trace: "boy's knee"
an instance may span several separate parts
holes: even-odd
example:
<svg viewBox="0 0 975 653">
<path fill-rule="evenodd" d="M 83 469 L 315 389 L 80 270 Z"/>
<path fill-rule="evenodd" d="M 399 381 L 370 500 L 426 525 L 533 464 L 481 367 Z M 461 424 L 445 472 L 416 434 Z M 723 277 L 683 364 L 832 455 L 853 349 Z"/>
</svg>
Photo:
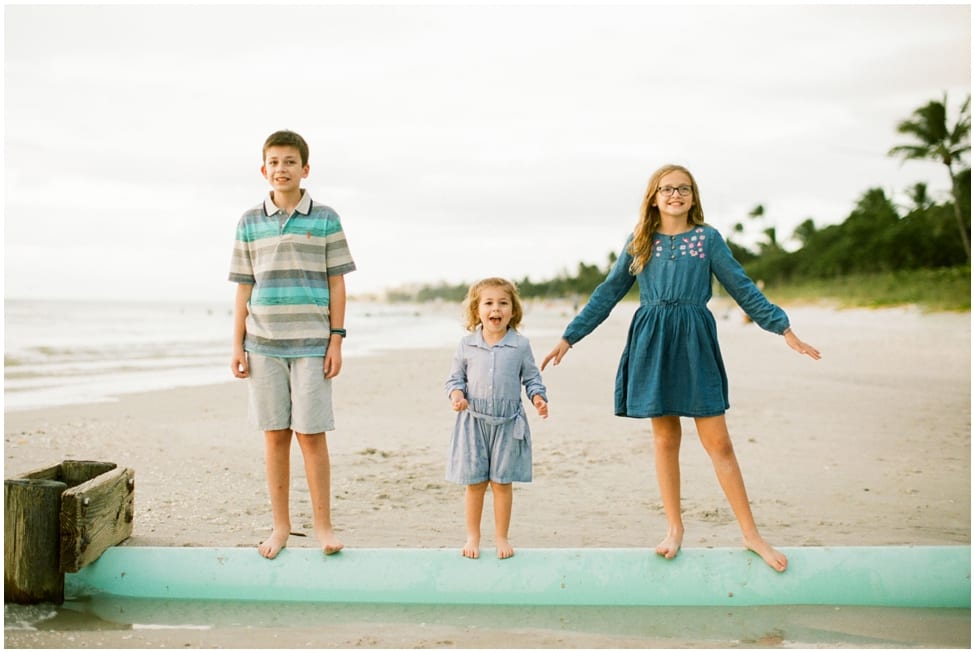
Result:
<svg viewBox="0 0 975 653">
<path fill-rule="evenodd" d="M 326 437 L 326 433 L 324 432 L 315 433 L 311 434 L 298 432 L 296 430 L 295 435 L 301 440 L 311 440 L 316 438 L 320 438 L 324 439 Z"/>
<path fill-rule="evenodd" d="M 289 429 L 280 429 L 278 430 L 270 430 L 264 432 L 266 441 L 271 444 L 280 446 L 289 444 L 294 433 Z"/>
</svg>

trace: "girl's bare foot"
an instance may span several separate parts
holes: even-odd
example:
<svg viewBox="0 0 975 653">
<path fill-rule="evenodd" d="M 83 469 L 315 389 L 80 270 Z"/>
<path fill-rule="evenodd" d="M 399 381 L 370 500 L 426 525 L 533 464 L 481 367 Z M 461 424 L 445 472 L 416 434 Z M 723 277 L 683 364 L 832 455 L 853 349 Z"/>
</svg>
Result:
<svg viewBox="0 0 975 653">
<path fill-rule="evenodd" d="M 499 559 L 506 559 L 512 557 L 515 553 L 507 538 L 496 537 L 497 554 Z"/>
<path fill-rule="evenodd" d="M 326 555 L 331 555 L 340 551 L 345 546 L 337 537 L 331 528 L 323 528 L 321 529 L 316 529 L 316 534 L 322 547 L 323 551 Z"/>
<path fill-rule="evenodd" d="M 469 537 L 466 542 L 462 550 L 462 555 L 465 557 L 475 559 L 479 557 L 479 541 L 477 538 Z"/>
<path fill-rule="evenodd" d="M 787 568 L 788 561 L 786 556 L 766 542 L 763 538 L 759 537 L 749 539 L 745 538 L 744 543 L 747 548 L 758 555 L 774 570 L 780 572 L 784 572 Z"/>
<path fill-rule="evenodd" d="M 671 529 L 663 540 L 657 545 L 655 550 L 657 554 L 667 559 L 673 559 L 678 553 L 682 545 L 683 533 L 683 529 Z"/>
<path fill-rule="evenodd" d="M 258 546 L 258 550 L 261 555 L 268 559 L 273 559 L 277 556 L 281 549 L 285 547 L 287 541 L 290 533 L 290 528 L 284 529 L 276 529 L 272 530 L 272 535 Z"/>
</svg>

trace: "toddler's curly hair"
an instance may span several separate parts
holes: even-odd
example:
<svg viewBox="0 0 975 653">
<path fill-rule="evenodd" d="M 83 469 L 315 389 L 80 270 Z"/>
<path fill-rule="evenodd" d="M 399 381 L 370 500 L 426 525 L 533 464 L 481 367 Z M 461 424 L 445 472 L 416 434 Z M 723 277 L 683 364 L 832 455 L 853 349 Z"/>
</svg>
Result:
<svg viewBox="0 0 975 653">
<path fill-rule="evenodd" d="M 500 277 L 489 277 L 476 282 L 470 286 L 465 301 L 465 326 L 468 331 L 474 332 L 480 324 L 479 309 L 480 297 L 482 290 L 488 287 L 500 288 L 509 295 L 512 305 L 512 317 L 509 325 L 512 329 L 517 330 L 523 318 L 523 306 L 516 285 L 512 282 Z"/>
</svg>

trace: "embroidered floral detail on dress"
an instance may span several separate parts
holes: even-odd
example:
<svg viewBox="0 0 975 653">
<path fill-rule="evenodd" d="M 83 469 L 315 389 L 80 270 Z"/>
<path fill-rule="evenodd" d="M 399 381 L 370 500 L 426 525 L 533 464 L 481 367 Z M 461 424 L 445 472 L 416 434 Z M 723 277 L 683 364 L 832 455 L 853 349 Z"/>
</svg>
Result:
<svg viewBox="0 0 975 653">
<path fill-rule="evenodd" d="M 704 242 L 706 238 L 703 228 L 698 227 L 691 236 L 682 238 L 686 244 L 686 251 L 681 252 L 682 255 L 689 255 L 703 260 L 705 258 L 704 249 Z M 685 250 L 685 245 L 681 245 L 681 249 Z"/>
<path fill-rule="evenodd" d="M 680 245 L 676 247 L 682 257 L 689 255 L 701 259 L 705 259 L 704 248 L 705 237 L 703 228 L 699 227 L 694 230 L 694 234 L 690 236 L 680 236 Z M 660 239 L 653 240 L 653 257 L 661 257 L 664 249 Z M 678 236 L 670 236 L 671 247 L 670 245 L 671 253 L 670 260 L 676 259 L 675 250 L 675 242 Z"/>
</svg>

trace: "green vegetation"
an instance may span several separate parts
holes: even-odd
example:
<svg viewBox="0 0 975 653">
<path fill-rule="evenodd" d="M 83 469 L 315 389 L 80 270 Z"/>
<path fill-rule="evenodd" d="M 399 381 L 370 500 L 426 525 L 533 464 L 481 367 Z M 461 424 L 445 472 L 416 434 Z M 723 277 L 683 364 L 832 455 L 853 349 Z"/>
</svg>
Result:
<svg viewBox="0 0 975 653">
<path fill-rule="evenodd" d="M 953 210 L 966 254 L 970 258 L 970 211 L 967 221 L 961 208 L 964 200 L 970 201 L 970 183 L 967 191 L 959 185 L 959 177 L 955 172 L 955 167 L 964 163 L 964 158 L 970 151 L 970 136 L 971 124 L 969 95 L 961 106 L 959 121 L 950 126 L 947 114 L 947 93 L 941 101 L 932 101 L 914 111 L 912 117 L 898 124 L 897 132 L 915 137 L 915 142 L 895 146 L 889 151 L 889 156 L 898 156 L 906 160 L 932 159 L 945 165 L 951 184 L 953 200 Z"/>
<path fill-rule="evenodd" d="M 929 196 L 926 184 L 920 182 L 907 189 L 911 206 L 898 207 L 881 187 L 865 190 L 848 217 L 840 224 L 818 229 L 811 218 L 800 224 L 791 237 L 802 244 L 798 250 L 788 251 L 781 246 L 774 226 L 762 229 L 764 239 L 752 250 L 734 241 L 746 230 L 743 223 L 736 224 L 731 234 L 724 234 L 734 254 L 754 280 L 761 280 L 769 297 L 778 302 L 823 301 L 843 306 L 885 306 L 915 304 L 926 310 L 970 310 L 971 289 L 970 246 L 971 222 L 971 167 L 964 162 L 970 153 L 970 96 L 962 103 L 957 120 L 950 125 L 946 95 L 942 101 L 932 101 L 916 110 L 910 119 L 897 124 L 898 133 L 912 136 L 916 141 L 892 147 L 888 155 L 910 160 L 931 160 L 946 167 L 951 183 L 951 197 L 940 204 Z M 573 277 L 566 273 L 548 281 L 516 280 L 523 298 L 579 298 L 580 302 L 601 282 L 617 257 L 611 252 L 606 268 L 580 263 Z M 389 292 L 390 300 L 425 301 L 435 299 L 458 302 L 464 298 L 468 283 L 428 286 L 412 292 Z M 759 204 L 747 214 L 749 220 L 765 220 L 766 208 Z"/>
<path fill-rule="evenodd" d="M 971 287 L 971 269 L 966 266 L 931 270 L 914 270 L 867 274 L 850 274 L 833 279 L 812 280 L 782 285 L 766 286 L 765 291 L 771 300 L 779 304 L 825 303 L 845 308 L 854 307 L 867 307 L 876 308 L 913 304 L 925 311 L 970 311 Z"/>
</svg>

